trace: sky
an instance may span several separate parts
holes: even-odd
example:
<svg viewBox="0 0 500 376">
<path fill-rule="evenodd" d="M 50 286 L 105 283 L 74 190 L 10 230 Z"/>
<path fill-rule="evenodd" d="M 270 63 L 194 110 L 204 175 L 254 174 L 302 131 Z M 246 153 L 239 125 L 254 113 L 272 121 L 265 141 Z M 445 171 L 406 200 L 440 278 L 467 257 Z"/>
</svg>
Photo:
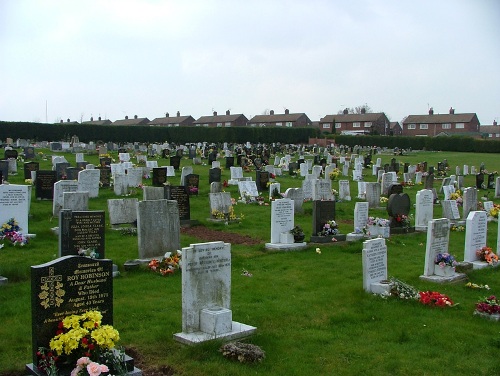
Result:
<svg viewBox="0 0 500 376">
<path fill-rule="evenodd" d="M 452 106 L 456 113 L 476 113 L 482 125 L 491 125 L 495 119 L 500 123 L 500 1 L 496 0 L 287 0 L 0 0 L 0 121 L 58 122 L 62 120 L 85 121 L 99 117 L 112 121 L 135 116 L 151 119 L 179 112 L 197 119 L 213 112 L 243 114 L 248 118 L 273 110 L 277 113 L 305 113 L 313 122 L 346 108 L 367 104 L 374 112 L 385 112 L 391 121 L 399 121 L 411 114 L 426 114 L 431 106 L 435 113 L 447 113 Z"/>
</svg>

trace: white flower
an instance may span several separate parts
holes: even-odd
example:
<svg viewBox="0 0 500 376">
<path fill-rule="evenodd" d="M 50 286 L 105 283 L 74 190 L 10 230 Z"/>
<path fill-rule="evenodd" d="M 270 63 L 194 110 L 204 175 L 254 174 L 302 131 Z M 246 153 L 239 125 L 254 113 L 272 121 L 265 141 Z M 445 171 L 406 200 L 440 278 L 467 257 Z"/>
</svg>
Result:
<svg viewBox="0 0 500 376">
<path fill-rule="evenodd" d="M 171 252 L 167 252 L 164 254 L 164 258 L 169 258 L 171 256 Z"/>
</svg>

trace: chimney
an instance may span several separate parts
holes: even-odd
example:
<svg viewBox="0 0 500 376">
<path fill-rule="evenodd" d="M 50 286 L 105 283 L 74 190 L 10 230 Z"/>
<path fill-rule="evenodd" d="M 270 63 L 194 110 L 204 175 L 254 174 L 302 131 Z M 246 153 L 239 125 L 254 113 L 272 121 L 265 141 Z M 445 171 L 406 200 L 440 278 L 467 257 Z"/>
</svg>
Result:
<svg viewBox="0 0 500 376">
<path fill-rule="evenodd" d="M 90 121 L 93 121 L 93 117 L 92 118 L 91 116 Z"/>
<path fill-rule="evenodd" d="M 429 115 L 433 115 L 434 111 L 433 113 L 433 109 L 432 106 L 429 110 Z"/>
<path fill-rule="evenodd" d="M 166 115 L 167 119 L 169 117 L 169 113 L 167 111 Z"/>
<path fill-rule="evenodd" d="M 61 118 L 60 123 L 63 123 L 63 120 Z"/>
<path fill-rule="evenodd" d="M 98 120 L 101 121 L 101 117 L 99 115 Z"/>
<path fill-rule="evenodd" d="M 138 119 L 138 116 L 136 115 L 134 115 L 134 119 Z"/>
<path fill-rule="evenodd" d="M 128 116 L 125 116 L 125 119 L 128 120 Z"/>
<path fill-rule="evenodd" d="M 285 115 L 288 115 L 289 113 L 289 109 L 285 109 Z"/>
<path fill-rule="evenodd" d="M 451 107 L 450 106 L 449 113 L 450 114 L 454 114 L 455 113 L 455 109 L 454 109 Z"/>
<path fill-rule="evenodd" d="M 497 122 L 495 119 L 493 122 L 493 126 L 497 126 Z"/>
<path fill-rule="evenodd" d="M 177 111 L 177 117 L 180 117 L 180 111 Z"/>
<path fill-rule="evenodd" d="M 67 120 L 68 124 L 70 121 L 69 117 Z"/>
<path fill-rule="evenodd" d="M 213 116 L 217 116 L 217 112 L 215 111 L 213 111 Z"/>
<path fill-rule="evenodd" d="M 343 111 L 343 114 L 346 115 L 348 114 L 348 110 L 346 107 Z"/>
<path fill-rule="evenodd" d="M 361 109 L 361 114 L 365 114 L 366 113 L 366 109 L 367 108 L 363 107 Z"/>
<path fill-rule="evenodd" d="M 270 115 L 274 115 L 274 110 L 270 110 Z"/>
<path fill-rule="evenodd" d="M 226 115 L 230 115 L 230 110 L 227 110 L 226 113 Z"/>
</svg>

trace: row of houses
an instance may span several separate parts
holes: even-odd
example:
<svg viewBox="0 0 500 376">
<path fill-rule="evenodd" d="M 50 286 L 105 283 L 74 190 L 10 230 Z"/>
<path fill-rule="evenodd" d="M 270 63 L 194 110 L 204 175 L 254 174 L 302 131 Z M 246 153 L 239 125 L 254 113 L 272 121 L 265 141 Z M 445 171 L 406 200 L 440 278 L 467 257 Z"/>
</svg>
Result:
<svg viewBox="0 0 500 376">
<path fill-rule="evenodd" d="M 152 120 L 136 116 L 114 121 L 99 119 L 81 122 L 82 124 L 131 126 L 142 125 L 169 127 L 280 127 L 286 128 L 299 127 L 317 127 L 323 133 L 331 133 L 357 135 L 369 134 L 415 136 L 423 136 L 432 137 L 436 136 L 457 135 L 480 137 L 500 138 L 500 128 L 495 120 L 492 125 L 481 126 L 476 113 L 458 113 L 452 108 L 445 114 L 435 114 L 432 107 L 426 115 L 410 115 L 405 118 L 402 123 L 390 121 L 384 112 L 366 112 L 363 108 L 359 114 L 349 113 L 347 109 L 337 115 L 327 115 L 318 121 L 311 121 L 305 113 L 292 113 L 287 109 L 281 114 L 276 114 L 272 109 L 269 114 L 253 116 L 250 120 L 243 114 L 231 114 L 229 109 L 223 116 L 214 111 L 212 115 L 195 119 L 190 115 L 181 115 L 179 110 L 175 116 L 166 115 Z"/>
</svg>

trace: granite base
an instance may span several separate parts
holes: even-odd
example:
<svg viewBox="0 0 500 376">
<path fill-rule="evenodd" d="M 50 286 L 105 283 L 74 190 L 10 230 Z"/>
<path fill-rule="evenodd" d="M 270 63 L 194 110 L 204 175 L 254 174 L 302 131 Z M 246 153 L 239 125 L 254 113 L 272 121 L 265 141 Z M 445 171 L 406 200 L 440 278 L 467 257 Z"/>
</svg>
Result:
<svg viewBox="0 0 500 376">
<path fill-rule="evenodd" d="M 247 337 L 254 334 L 257 328 L 252 326 L 233 321 L 232 324 L 232 330 L 229 332 L 223 334 L 217 335 L 201 332 L 201 331 L 189 333 L 185 333 L 183 332 L 174 334 L 174 340 L 184 344 L 191 345 L 217 339 L 230 340 L 238 339 L 242 338 Z"/>
<path fill-rule="evenodd" d="M 307 245 L 307 243 L 305 242 L 302 242 L 298 243 L 292 243 L 288 244 L 280 243 L 266 243 L 264 247 L 268 250 L 289 251 L 295 251 L 304 249 Z"/>
<path fill-rule="evenodd" d="M 334 243 L 333 238 L 335 238 L 337 242 L 338 241 L 346 241 L 346 234 L 337 234 L 339 235 L 319 236 L 311 236 L 310 241 L 312 243 Z"/>
<path fill-rule="evenodd" d="M 432 275 L 428 276 L 422 275 L 419 277 L 421 280 L 431 282 L 444 284 L 445 283 L 453 283 L 463 281 L 468 279 L 467 275 L 462 273 L 455 273 L 454 275 L 450 276 L 442 276 Z"/>
</svg>

